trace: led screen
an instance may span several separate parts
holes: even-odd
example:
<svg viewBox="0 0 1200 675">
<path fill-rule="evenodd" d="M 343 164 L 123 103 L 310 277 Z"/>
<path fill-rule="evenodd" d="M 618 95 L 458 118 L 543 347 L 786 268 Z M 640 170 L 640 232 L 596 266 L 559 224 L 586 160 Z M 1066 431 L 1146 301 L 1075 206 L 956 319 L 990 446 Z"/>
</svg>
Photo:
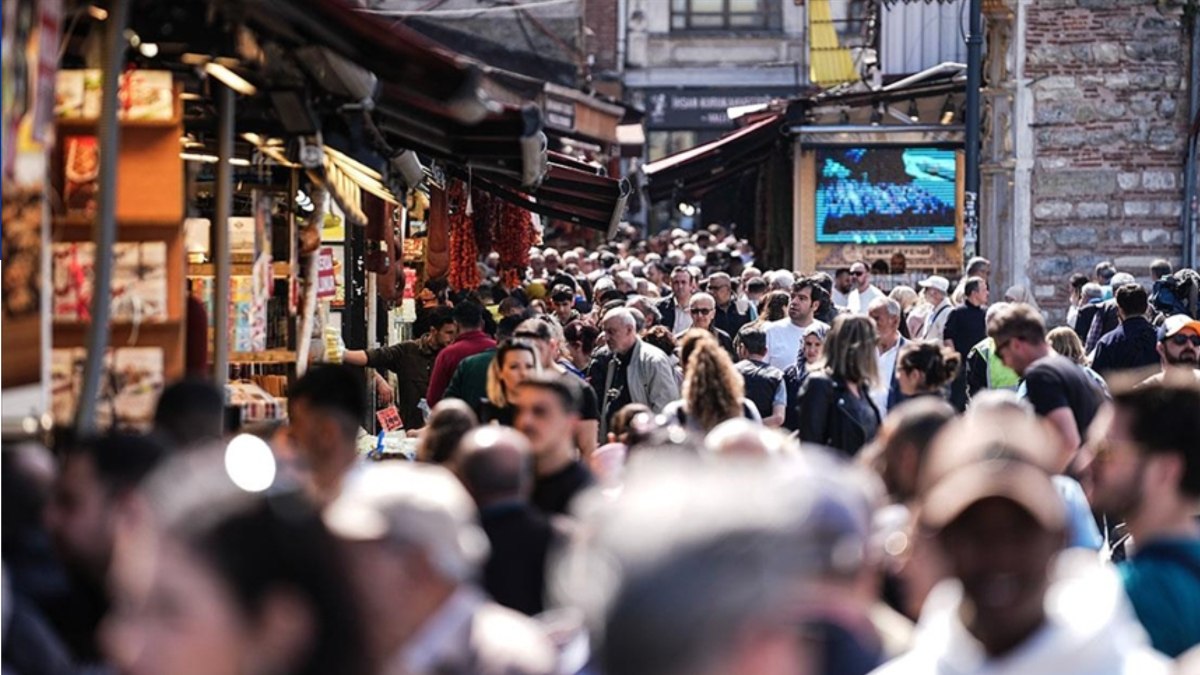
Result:
<svg viewBox="0 0 1200 675">
<path fill-rule="evenodd" d="M 844 243 L 863 244 L 886 243 L 953 243 L 956 238 L 956 159 L 954 150 L 929 148 L 865 147 L 829 147 L 816 150 L 817 181 L 816 188 L 816 243 Z"/>
</svg>

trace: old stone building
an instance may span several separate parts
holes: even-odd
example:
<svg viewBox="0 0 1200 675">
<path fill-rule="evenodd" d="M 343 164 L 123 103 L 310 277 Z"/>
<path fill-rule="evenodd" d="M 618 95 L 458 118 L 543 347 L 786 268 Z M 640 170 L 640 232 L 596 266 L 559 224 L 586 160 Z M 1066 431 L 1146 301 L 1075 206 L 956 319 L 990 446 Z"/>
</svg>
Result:
<svg viewBox="0 0 1200 675">
<path fill-rule="evenodd" d="M 1110 260 L 1148 285 L 1150 261 L 1161 256 L 1178 265 L 1183 257 L 1184 173 L 1188 138 L 1188 95 L 1190 38 L 1183 24 L 1183 9 L 1178 3 L 1129 0 L 998 0 L 987 5 L 988 51 L 982 203 L 981 251 L 995 261 L 996 286 L 1027 282 L 1053 318 L 1060 316 L 1067 303 L 1066 279 L 1073 271 L 1088 272 L 1101 260 Z"/>
</svg>

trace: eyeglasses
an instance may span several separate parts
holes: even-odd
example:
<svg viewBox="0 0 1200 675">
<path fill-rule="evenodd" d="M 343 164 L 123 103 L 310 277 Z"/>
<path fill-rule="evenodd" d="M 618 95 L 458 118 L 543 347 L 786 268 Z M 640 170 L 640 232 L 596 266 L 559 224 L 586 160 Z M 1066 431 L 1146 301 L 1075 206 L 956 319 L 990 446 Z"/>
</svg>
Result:
<svg viewBox="0 0 1200 675">
<path fill-rule="evenodd" d="M 708 315 L 714 311 L 710 308 L 692 308 L 688 311 L 694 315 Z"/>
<path fill-rule="evenodd" d="M 857 271 L 859 272 L 849 272 L 850 276 L 855 277 L 863 276 L 866 272 Z"/>
<path fill-rule="evenodd" d="M 1200 335 L 1194 335 L 1176 334 L 1170 338 L 1170 341 L 1173 345 L 1181 347 L 1190 342 L 1192 346 L 1200 348 Z"/>
</svg>

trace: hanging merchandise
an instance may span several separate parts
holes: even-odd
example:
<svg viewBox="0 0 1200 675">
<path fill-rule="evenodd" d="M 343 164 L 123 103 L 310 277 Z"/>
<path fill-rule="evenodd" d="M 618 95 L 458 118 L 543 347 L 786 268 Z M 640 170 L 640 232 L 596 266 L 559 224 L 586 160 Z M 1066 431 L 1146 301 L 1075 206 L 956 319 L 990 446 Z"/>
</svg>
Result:
<svg viewBox="0 0 1200 675">
<path fill-rule="evenodd" d="M 481 281 L 477 263 L 479 256 L 468 188 L 462 181 L 454 180 L 449 184 L 448 207 L 450 219 L 450 267 L 448 281 L 455 290 L 476 289 Z"/>
<path fill-rule="evenodd" d="M 493 221 L 493 239 L 496 251 L 499 255 L 498 274 L 504 287 L 511 290 L 519 286 L 530 261 L 530 249 L 534 244 L 535 236 L 531 212 L 493 197 L 493 201 L 497 206 L 497 214 Z"/>
<path fill-rule="evenodd" d="M 445 277 L 449 270 L 449 202 L 447 190 L 436 186 L 432 186 L 430 196 L 431 202 L 427 222 L 428 234 L 424 254 L 426 279 L 436 279 Z M 408 238 L 406 242 L 419 240 Z"/>
</svg>

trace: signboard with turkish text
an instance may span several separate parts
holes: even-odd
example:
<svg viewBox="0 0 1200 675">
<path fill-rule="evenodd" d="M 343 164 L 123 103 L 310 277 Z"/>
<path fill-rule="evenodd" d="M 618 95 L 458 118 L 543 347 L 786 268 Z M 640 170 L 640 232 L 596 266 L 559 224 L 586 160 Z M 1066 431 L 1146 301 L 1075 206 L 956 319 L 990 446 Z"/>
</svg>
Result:
<svg viewBox="0 0 1200 675">
<path fill-rule="evenodd" d="M 796 95 L 796 89 L 792 87 L 731 87 L 727 88 L 650 88 L 633 91 L 635 103 L 640 102 L 646 112 L 644 124 L 646 129 L 732 129 L 734 125 L 727 112 L 732 107 L 767 103 L 776 98 L 787 98 Z"/>
<path fill-rule="evenodd" d="M 317 297 L 321 299 L 331 299 L 337 294 L 337 282 L 334 263 L 334 253 L 332 247 L 323 247 L 318 250 L 317 273 Z"/>
</svg>

